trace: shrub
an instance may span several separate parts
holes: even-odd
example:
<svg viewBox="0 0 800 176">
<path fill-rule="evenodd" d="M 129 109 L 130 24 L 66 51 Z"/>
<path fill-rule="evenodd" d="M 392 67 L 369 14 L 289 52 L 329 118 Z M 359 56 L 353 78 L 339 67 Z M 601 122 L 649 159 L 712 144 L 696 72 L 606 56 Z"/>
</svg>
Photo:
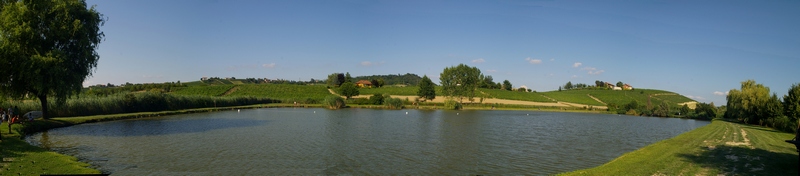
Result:
<svg viewBox="0 0 800 176">
<path fill-rule="evenodd" d="M 345 106 L 345 104 L 344 99 L 339 96 L 333 95 L 329 95 L 331 96 L 327 96 L 323 101 L 323 105 L 330 109 L 337 109 L 344 108 Z"/>
<path fill-rule="evenodd" d="M 380 94 L 377 93 L 369 97 L 370 104 L 376 105 L 380 105 L 384 104 L 384 96 Z"/>
<path fill-rule="evenodd" d="M 457 110 L 462 109 L 462 104 L 452 98 L 447 98 L 444 103 L 444 107 L 447 109 L 452 109 Z"/>
<path fill-rule="evenodd" d="M 390 109 L 402 109 L 403 107 L 403 100 L 402 100 L 398 98 L 388 98 L 384 100 L 384 104 Z"/>
</svg>

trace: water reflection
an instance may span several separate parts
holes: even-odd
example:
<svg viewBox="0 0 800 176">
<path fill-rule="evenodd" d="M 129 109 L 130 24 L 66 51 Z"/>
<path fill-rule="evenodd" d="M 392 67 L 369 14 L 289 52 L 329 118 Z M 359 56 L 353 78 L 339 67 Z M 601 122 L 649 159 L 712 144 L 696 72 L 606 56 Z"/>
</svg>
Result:
<svg viewBox="0 0 800 176">
<path fill-rule="evenodd" d="M 488 174 L 535 175 L 550 174 L 597 166 L 622 154 L 706 124 L 702 121 L 593 114 L 514 111 L 450 111 L 347 109 L 334 111 L 319 109 L 257 109 L 238 112 L 220 112 L 89 124 L 57 129 L 31 136 L 29 142 L 75 156 L 98 167 L 104 172 L 125 175 L 232 175 L 336 175 L 343 174 L 366 175 L 461 175 Z"/>
</svg>

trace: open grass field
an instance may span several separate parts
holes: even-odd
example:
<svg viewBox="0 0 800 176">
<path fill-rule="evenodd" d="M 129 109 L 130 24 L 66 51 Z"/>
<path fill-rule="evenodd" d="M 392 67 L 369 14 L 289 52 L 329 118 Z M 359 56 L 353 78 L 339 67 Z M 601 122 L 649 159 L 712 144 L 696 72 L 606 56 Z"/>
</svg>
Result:
<svg viewBox="0 0 800 176">
<path fill-rule="evenodd" d="M 779 132 L 772 129 L 728 122 L 720 120 L 714 120 L 711 124 L 685 133 L 670 139 L 664 140 L 629 153 L 623 155 L 599 167 L 565 173 L 560 175 L 798 175 L 798 153 L 794 145 L 784 142 L 784 140 L 792 139 L 794 135 L 789 133 Z"/>
<path fill-rule="evenodd" d="M 480 88 L 478 90 L 488 95 L 488 98 L 506 99 L 511 100 L 531 101 L 536 102 L 555 102 L 546 98 L 539 93 L 533 92 L 525 92 L 511 91 L 496 89 L 488 89 Z"/>
</svg>

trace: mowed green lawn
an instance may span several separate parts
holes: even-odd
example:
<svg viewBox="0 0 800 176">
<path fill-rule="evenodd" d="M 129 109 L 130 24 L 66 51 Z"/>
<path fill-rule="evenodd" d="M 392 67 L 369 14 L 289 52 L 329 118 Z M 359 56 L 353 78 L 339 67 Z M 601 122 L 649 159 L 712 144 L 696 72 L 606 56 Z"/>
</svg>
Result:
<svg viewBox="0 0 800 176">
<path fill-rule="evenodd" d="M 792 139 L 795 135 L 788 133 L 780 132 L 767 128 L 738 124 L 719 120 L 715 120 L 711 124 L 685 133 L 673 138 L 661 141 L 632 152 L 623 155 L 599 167 L 565 173 L 560 175 L 720 175 L 798 175 L 798 153 L 794 145 L 784 142 L 784 140 Z"/>
</svg>

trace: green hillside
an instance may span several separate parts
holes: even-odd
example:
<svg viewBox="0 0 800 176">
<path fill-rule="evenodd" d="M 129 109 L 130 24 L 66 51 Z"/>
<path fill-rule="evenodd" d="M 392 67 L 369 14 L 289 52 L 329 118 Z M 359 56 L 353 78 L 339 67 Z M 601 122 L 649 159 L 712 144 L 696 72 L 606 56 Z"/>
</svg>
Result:
<svg viewBox="0 0 800 176">
<path fill-rule="evenodd" d="M 269 98 L 287 101 L 305 101 L 309 99 L 317 101 L 321 101 L 325 96 L 330 95 L 330 93 L 325 86 L 298 85 L 286 84 L 245 84 L 243 85 L 239 85 L 233 88 L 227 96 L 246 96 L 267 97 Z"/>
<path fill-rule="evenodd" d="M 483 93 L 488 98 L 506 99 L 511 100 L 531 101 L 538 102 L 554 102 L 554 101 L 545 97 L 541 93 L 533 92 L 526 92 L 510 91 L 498 89 L 490 89 L 480 88 L 479 91 Z"/>
<path fill-rule="evenodd" d="M 664 103 L 677 107 L 679 103 L 690 102 L 694 100 L 673 92 L 661 90 L 649 89 L 621 90 L 595 89 L 587 89 L 541 92 L 522 92 L 479 88 L 475 98 L 490 98 L 538 102 L 561 102 L 581 104 L 596 106 L 604 106 L 611 104 L 622 106 L 634 101 L 641 105 L 650 104 L 654 106 Z M 319 100 L 330 94 L 324 85 L 266 84 L 254 84 L 246 81 L 236 80 L 213 79 L 205 81 L 186 82 L 187 87 L 174 88 L 173 93 L 183 95 L 198 95 L 221 96 L 227 92 L 229 96 L 255 96 L 286 100 L 290 99 L 295 101 L 308 99 Z M 379 88 L 360 88 L 360 95 L 386 94 L 408 96 L 415 96 L 418 90 L 418 86 L 387 86 Z M 435 91 L 440 97 L 443 93 L 441 87 L 437 86 Z"/>
<path fill-rule="evenodd" d="M 648 89 L 622 90 L 591 90 L 585 89 L 583 90 L 568 90 L 544 92 L 542 94 L 559 101 L 602 106 L 611 103 L 619 105 L 629 104 L 632 101 L 636 101 L 641 104 L 645 104 L 649 101 L 651 104 L 656 105 L 666 102 L 672 105 L 676 105 L 680 103 L 695 101 L 682 95 L 672 92 L 660 90 Z M 602 103 L 595 100 L 591 97 L 594 97 L 603 102 Z"/>
</svg>

